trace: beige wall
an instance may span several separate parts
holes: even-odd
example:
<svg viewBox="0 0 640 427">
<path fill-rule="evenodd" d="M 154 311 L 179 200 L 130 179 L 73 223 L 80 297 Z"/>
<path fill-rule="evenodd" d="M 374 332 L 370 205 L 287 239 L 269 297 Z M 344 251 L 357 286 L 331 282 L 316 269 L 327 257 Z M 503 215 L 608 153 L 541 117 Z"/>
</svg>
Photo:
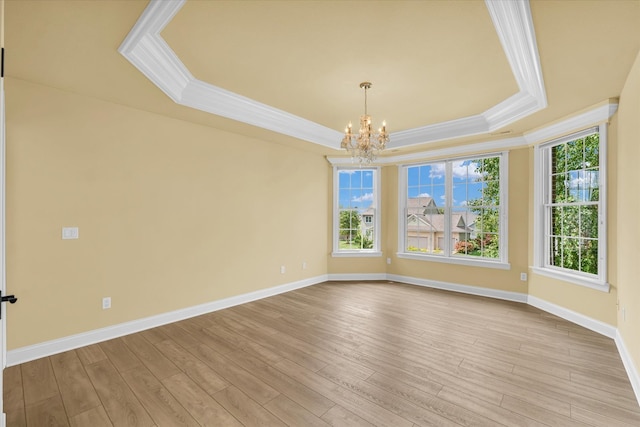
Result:
<svg viewBox="0 0 640 427">
<path fill-rule="evenodd" d="M 617 200 L 617 215 L 611 218 L 619 224 L 616 236 L 618 254 L 617 267 L 617 277 L 619 293 L 618 329 L 634 362 L 636 369 L 640 371 L 640 223 L 637 216 L 640 211 L 640 191 L 638 187 L 638 163 L 640 159 L 640 53 L 639 53 L 621 93 L 618 115 L 619 124 L 618 131 L 618 162 L 616 170 L 619 196 Z M 626 320 L 622 315 L 622 307 L 626 312 Z"/>
<path fill-rule="evenodd" d="M 618 156 L 618 136 L 617 115 L 614 115 L 608 127 L 607 158 L 608 177 L 607 188 L 608 242 L 607 246 L 608 256 L 608 281 L 611 285 L 608 293 L 533 273 L 530 275 L 529 286 L 530 295 L 613 326 L 617 324 L 616 313 L 617 291 L 616 270 L 618 249 L 616 245 L 617 238 L 616 233 L 617 227 L 616 218 L 618 194 L 619 190 L 617 186 L 616 167 Z M 529 218 L 530 231 L 529 236 L 529 264 L 533 266 L 533 212 L 531 212 Z M 533 204 L 533 151 L 531 148 L 530 168 L 529 203 Z"/>
<path fill-rule="evenodd" d="M 16 348 L 324 274 L 327 270 L 328 191 L 329 169 L 323 156 L 249 138 L 10 78 L 6 83 L 7 115 L 7 288 L 21 300 L 9 310 L 7 343 L 10 350 Z M 79 226 L 79 240 L 61 240 L 62 226 Z M 113 308 L 101 310 L 101 298 L 110 295 Z M 286 274 L 280 274 L 280 265 L 286 265 Z"/>
<path fill-rule="evenodd" d="M 528 149 L 524 148 L 510 151 L 509 156 L 509 224 L 508 237 L 510 270 L 505 270 L 457 265 L 427 261 L 396 258 L 398 250 L 398 166 L 385 167 L 387 180 L 383 187 L 387 192 L 387 197 L 383 197 L 385 203 L 387 239 L 385 243 L 386 251 L 393 260 L 387 270 L 389 273 L 423 279 L 523 293 L 527 293 L 527 283 L 520 281 L 520 272 L 528 272 L 527 253 L 527 230 L 528 200 L 527 196 L 528 182 Z"/>
</svg>

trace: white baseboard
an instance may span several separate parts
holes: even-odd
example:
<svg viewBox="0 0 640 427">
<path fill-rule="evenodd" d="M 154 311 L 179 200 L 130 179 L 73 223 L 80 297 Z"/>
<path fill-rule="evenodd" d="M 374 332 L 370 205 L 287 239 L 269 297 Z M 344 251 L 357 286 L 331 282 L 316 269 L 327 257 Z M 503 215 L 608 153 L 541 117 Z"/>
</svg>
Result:
<svg viewBox="0 0 640 427">
<path fill-rule="evenodd" d="M 574 323 L 601 334 L 612 339 L 615 339 L 617 330 L 614 326 L 608 324 L 554 304 L 533 296 L 528 295 L 527 303 L 530 305 Z"/>
<path fill-rule="evenodd" d="M 636 368 L 630 355 L 627 349 L 623 339 L 618 330 L 616 330 L 615 342 L 623 363 L 633 389 L 637 400 L 640 406 L 640 374 Z"/>
<path fill-rule="evenodd" d="M 301 288 L 328 281 L 328 275 L 322 275 L 302 280 L 277 286 L 202 304 L 149 317 L 94 330 L 29 346 L 7 351 L 6 364 L 12 366 L 100 342 L 174 322 L 223 309 Z"/>
<path fill-rule="evenodd" d="M 369 273 L 365 274 L 353 273 L 347 273 L 343 274 L 328 274 L 328 280 L 333 281 L 372 281 L 387 280 L 388 275 L 385 273 Z"/>
<path fill-rule="evenodd" d="M 510 301 L 525 303 L 527 302 L 527 294 L 520 293 L 473 286 L 463 285 L 451 283 L 411 277 L 391 274 L 387 274 L 387 279 L 398 282 L 414 285 L 427 287 L 474 295 L 481 296 Z"/>
</svg>

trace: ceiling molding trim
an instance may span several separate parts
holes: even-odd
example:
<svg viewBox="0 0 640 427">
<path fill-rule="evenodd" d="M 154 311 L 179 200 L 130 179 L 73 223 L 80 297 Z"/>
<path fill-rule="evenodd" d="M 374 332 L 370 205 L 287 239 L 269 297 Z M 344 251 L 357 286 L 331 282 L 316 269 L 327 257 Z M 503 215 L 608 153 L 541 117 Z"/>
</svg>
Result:
<svg viewBox="0 0 640 427">
<path fill-rule="evenodd" d="M 181 104 L 210 113 L 236 120 L 262 128 L 311 142 L 331 148 L 337 149 L 335 141 L 340 141 L 343 136 L 341 132 L 326 127 L 279 109 L 274 108 L 221 88 L 199 80 L 194 80 L 188 84 L 183 93 Z"/>
<path fill-rule="evenodd" d="M 489 123 L 481 114 L 463 118 L 434 124 L 422 127 L 396 132 L 390 134 L 391 141 L 388 148 L 408 146 L 429 142 L 434 142 L 443 140 L 480 134 L 489 132 Z"/>
<path fill-rule="evenodd" d="M 528 145 L 534 145 L 592 126 L 607 122 L 613 114 L 617 111 L 618 103 L 609 103 L 573 117 L 571 117 L 560 122 L 532 132 L 525 133 L 524 137 Z"/>
<path fill-rule="evenodd" d="M 160 31 L 167 25 L 184 4 L 186 0 L 176 1 L 151 1 L 118 50 L 122 55 L 168 96 L 176 103 L 180 103 L 183 91 L 187 84 L 195 79 L 173 51 L 159 35 Z"/>
<path fill-rule="evenodd" d="M 482 113 L 490 125 L 490 131 L 496 130 L 545 108 L 547 104 L 546 95 L 533 23 L 528 0 L 501 1 L 485 0 L 486 5 L 520 91 L 520 92 Z"/>
<path fill-rule="evenodd" d="M 496 31 L 504 50 L 519 88 L 534 97 L 538 102 L 538 108 L 545 108 L 547 104 L 545 89 L 542 73 L 532 17 L 528 0 L 513 0 L 509 1 L 493 0 L 485 0 L 486 5 L 494 24 Z"/>
<path fill-rule="evenodd" d="M 339 149 L 342 133 L 319 124 L 196 79 L 159 34 L 184 5 L 186 0 L 152 0 L 119 48 L 119 52 L 176 103 L 335 149 Z M 391 133 L 391 147 L 403 147 L 487 133 L 507 125 L 546 107 L 547 103 L 531 14 L 528 0 L 503 1 L 499 0 L 485 0 L 487 7 L 520 91 L 481 114 L 402 131 Z"/>
<path fill-rule="evenodd" d="M 492 151 L 504 151 L 516 148 L 527 147 L 527 141 L 522 137 L 514 137 L 498 140 L 471 144 L 419 152 L 402 155 L 381 157 L 374 162 L 374 165 L 392 165 L 409 164 L 432 159 L 457 156 Z M 327 161 L 332 165 L 346 166 L 351 165 L 355 167 L 360 167 L 359 163 L 354 162 L 350 157 L 327 157 Z"/>
</svg>

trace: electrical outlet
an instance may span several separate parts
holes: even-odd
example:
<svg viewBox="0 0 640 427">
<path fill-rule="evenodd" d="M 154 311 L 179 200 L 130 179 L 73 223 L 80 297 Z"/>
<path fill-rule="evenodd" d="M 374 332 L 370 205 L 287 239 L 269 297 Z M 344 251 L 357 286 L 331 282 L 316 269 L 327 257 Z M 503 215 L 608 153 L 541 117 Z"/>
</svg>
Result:
<svg viewBox="0 0 640 427">
<path fill-rule="evenodd" d="M 389 266 L 391 263 L 391 258 L 387 258 L 387 259 L 386 261 Z"/>
<path fill-rule="evenodd" d="M 102 306 L 103 310 L 106 309 L 110 309 L 111 307 L 111 299 L 110 297 L 106 297 L 102 299 Z"/>
<path fill-rule="evenodd" d="M 286 270 L 285 266 L 284 265 L 280 267 L 280 272 L 281 274 L 285 274 Z"/>
<path fill-rule="evenodd" d="M 521 273 L 520 274 L 520 280 L 523 281 L 527 281 L 527 273 L 523 273 L 525 272 Z"/>
<path fill-rule="evenodd" d="M 307 267 L 307 264 L 308 263 L 304 262 L 302 264 L 302 268 L 304 271 Z"/>
<path fill-rule="evenodd" d="M 79 228 L 77 227 L 63 227 L 62 230 L 62 238 L 63 240 L 72 239 L 78 239 L 79 237 Z"/>
</svg>

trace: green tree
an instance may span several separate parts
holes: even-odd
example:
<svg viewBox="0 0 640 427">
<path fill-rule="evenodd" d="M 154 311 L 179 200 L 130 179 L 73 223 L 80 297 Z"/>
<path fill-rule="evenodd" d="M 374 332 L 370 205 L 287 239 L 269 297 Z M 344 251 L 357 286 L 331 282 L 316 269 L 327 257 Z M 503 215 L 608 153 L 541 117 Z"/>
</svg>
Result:
<svg viewBox="0 0 640 427">
<path fill-rule="evenodd" d="M 598 275 L 598 240 L 599 162 L 599 134 L 595 133 L 579 139 L 555 146 L 551 148 L 551 171 L 552 193 L 549 201 L 551 241 L 550 263 L 556 266 Z"/>
<path fill-rule="evenodd" d="M 350 243 L 353 242 L 356 237 L 360 232 L 361 217 L 356 209 L 347 209 L 340 211 L 340 240 L 346 241 Z"/>
<path fill-rule="evenodd" d="M 470 165 L 475 166 L 475 173 L 479 174 L 475 181 L 482 183 L 482 192 L 481 196 L 475 199 L 468 200 L 467 203 L 471 211 L 477 215 L 475 223 L 476 225 L 477 236 L 474 243 L 479 255 L 484 257 L 495 258 L 499 258 L 499 241 L 500 219 L 499 215 L 500 195 L 500 157 L 487 158 L 472 160 Z"/>
</svg>

